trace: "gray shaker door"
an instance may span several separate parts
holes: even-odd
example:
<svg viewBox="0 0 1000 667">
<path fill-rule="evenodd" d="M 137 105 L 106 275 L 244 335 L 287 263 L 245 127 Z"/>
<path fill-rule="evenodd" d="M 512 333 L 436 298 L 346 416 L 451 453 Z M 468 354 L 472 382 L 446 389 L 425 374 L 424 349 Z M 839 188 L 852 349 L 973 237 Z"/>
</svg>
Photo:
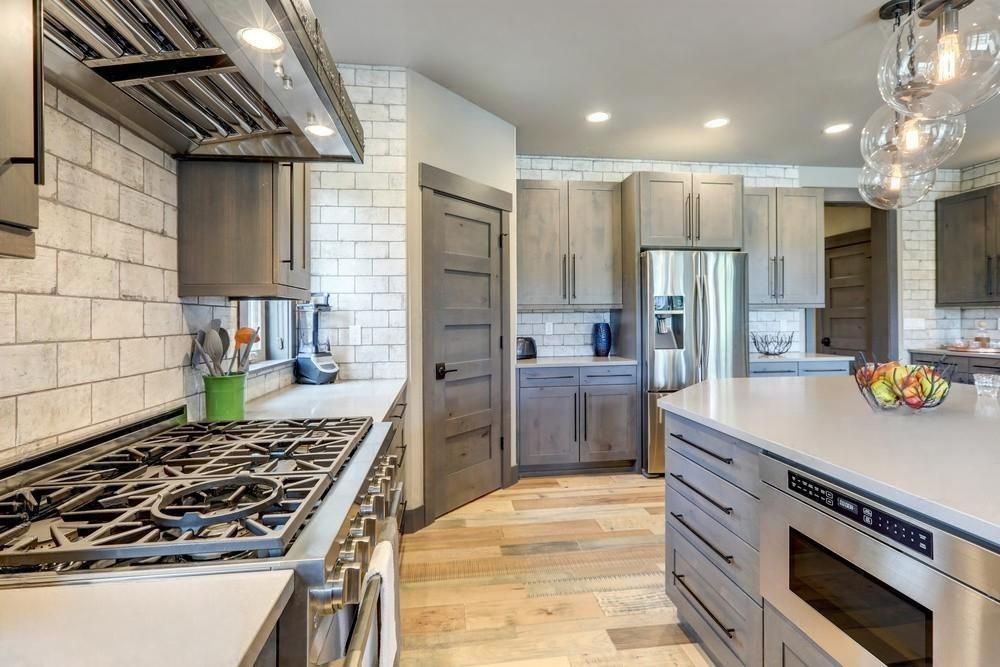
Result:
<svg viewBox="0 0 1000 667">
<path fill-rule="evenodd" d="M 521 466 L 575 463 L 580 460 L 579 427 L 579 392 L 576 386 L 561 387 L 540 387 L 520 388 L 518 402 L 518 459 Z"/>
<path fill-rule="evenodd" d="M 993 251 L 996 228 L 992 223 L 994 188 L 977 190 L 938 200 L 936 204 L 936 305 L 944 306 L 983 304 L 1000 301 L 997 288 L 996 273 L 998 269 Z"/>
<path fill-rule="evenodd" d="M 823 307 L 825 303 L 825 288 L 824 190 L 820 188 L 777 188 L 777 207 L 778 273 L 777 290 L 779 304 Z"/>
<path fill-rule="evenodd" d="M 569 206 L 569 235 L 570 303 L 582 305 L 618 305 L 622 303 L 622 252 L 621 183 L 589 182 L 569 182 L 568 202 Z"/>
<path fill-rule="evenodd" d="M 502 392 L 500 249 L 501 211 L 450 197 L 423 189 L 424 381 L 425 499 L 429 521 L 500 487 L 502 459 L 500 444 Z"/>
<path fill-rule="evenodd" d="M 699 247 L 739 250 L 743 247 L 743 176 L 737 176 L 710 174 L 693 174 L 694 220 L 693 232 L 694 244 Z"/>
<path fill-rule="evenodd" d="M 522 180 L 517 183 L 517 264 L 518 268 L 517 291 L 518 304 L 524 306 L 551 305 L 564 305 L 569 303 L 569 255 L 568 190 L 566 182 L 556 181 Z"/>
<path fill-rule="evenodd" d="M 748 281 L 749 303 L 753 305 L 774 305 L 775 300 L 774 278 L 775 274 L 776 218 L 776 190 L 772 188 L 745 188 L 743 197 L 744 249 L 748 256 Z"/>
<path fill-rule="evenodd" d="M 627 385 L 617 385 L 585 386 L 580 389 L 583 399 L 582 412 L 580 462 L 593 462 L 635 460 L 638 456 L 638 428 L 641 420 L 640 415 L 638 389 L 635 384 Z"/>
<path fill-rule="evenodd" d="M 743 253 L 719 252 L 700 252 L 696 263 L 699 267 L 699 294 L 701 379 L 714 378 L 744 377 L 748 375 L 748 349 L 747 256 Z"/>
<path fill-rule="evenodd" d="M 641 173 L 640 180 L 640 243 L 642 247 L 679 247 L 690 246 L 692 242 L 691 217 L 692 195 L 692 174 L 659 173 Z"/>
<path fill-rule="evenodd" d="M 695 299 L 695 253 L 690 251 L 648 251 L 641 254 L 643 343 L 644 351 L 643 384 L 647 391 L 661 392 L 678 390 L 698 381 L 697 372 L 697 341 L 695 319 L 697 315 Z M 679 296 L 682 307 L 671 310 L 667 297 L 673 297 L 675 307 Z"/>
</svg>

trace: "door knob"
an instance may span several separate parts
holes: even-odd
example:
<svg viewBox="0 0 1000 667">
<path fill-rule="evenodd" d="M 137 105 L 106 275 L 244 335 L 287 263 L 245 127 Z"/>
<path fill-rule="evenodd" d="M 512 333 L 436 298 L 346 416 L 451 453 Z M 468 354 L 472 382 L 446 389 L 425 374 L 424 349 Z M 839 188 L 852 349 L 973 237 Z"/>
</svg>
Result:
<svg viewBox="0 0 1000 667">
<path fill-rule="evenodd" d="M 829 337 L 825 337 L 821 339 L 821 344 L 824 346 L 830 346 L 831 342 L 831 340 Z"/>
<path fill-rule="evenodd" d="M 436 363 L 435 366 L 435 376 L 437 380 L 444 380 L 447 374 L 457 372 L 458 369 L 447 369 L 445 363 Z"/>
</svg>

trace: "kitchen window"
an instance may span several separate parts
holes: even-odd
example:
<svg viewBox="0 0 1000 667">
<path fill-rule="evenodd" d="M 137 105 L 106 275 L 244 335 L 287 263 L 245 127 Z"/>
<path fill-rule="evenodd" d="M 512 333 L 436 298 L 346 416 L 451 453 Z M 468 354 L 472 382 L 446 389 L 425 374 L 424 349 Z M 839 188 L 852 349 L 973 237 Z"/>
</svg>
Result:
<svg viewBox="0 0 1000 667">
<path fill-rule="evenodd" d="M 238 302 L 238 316 L 239 326 L 259 329 L 260 340 L 253 344 L 251 356 L 251 364 L 288 359 L 292 358 L 294 334 L 293 302 L 282 300 L 244 300 Z"/>
</svg>

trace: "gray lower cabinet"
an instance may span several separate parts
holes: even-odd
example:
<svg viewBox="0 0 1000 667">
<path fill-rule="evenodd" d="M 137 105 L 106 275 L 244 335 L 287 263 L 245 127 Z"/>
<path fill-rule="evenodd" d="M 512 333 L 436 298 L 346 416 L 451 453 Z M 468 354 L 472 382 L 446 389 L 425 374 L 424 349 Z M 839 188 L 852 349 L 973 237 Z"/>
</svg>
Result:
<svg viewBox="0 0 1000 667">
<path fill-rule="evenodd" d="M 691 631 L 716 664 L 727 666 L 758 666 L 762 664 L 764 638 L 760 574 L 758 498 L 759 490 L 758 449 L 731 437 L 675 415 L 666 415 L 666 500 L 667 594 L 677 607 L 680 619 Z"/>
<path fill-rule="evenodd" d="M 626 191 L 635 193 L 637 201 L 632 203 L 633 209 L 638 212 L 638 236 L 642 248 L 688 248 L 692 247 L 739 250 L 743 247 L 744 238 L 742 213 L 743 207 L 743 176 L 708 174 L 641 172 L 628 177 Z"/>
<path fill-rule="evenodd" d="M 817 646 L 797 628 L 769 604 L 764 604 L 764 647 L 763 661 L 764 667 L 840 667 L 840 665 Z"/>
<path fill-rule="evenodd" d="M 751 305 L 782 305 L 802 307 L 825 307 L 825 288 L 824 190 L 816 188 L 746 188 L 743 193 L 745 250 L 748 254 L 749 270 L 749 300 Z"/>
<path fill-rule="evenodd" d="M 639 394 L 635 367 L 548 367 L 519 369 L 518 379 L 518 460 L 521 471 L 530 473 L 532 468 L 555 468 L 580 469 L 630 465 L 637 459 L 639 436 Z"/>
<path fill-rule="evenodd" d="M 309 299 L 310 281 L 309 165 L 300 163 L 281 163 L 210 161 L 180 161 L 178 169 L 179 202 L 178 213 L 179 296 L 224 296 L 233 298 L 290 299 Z"/>
<path fill-rule="evenodd" d="M 750 361 L 750 377 L 759 377 L 804 376 L 827 376 L 846 375 L 850 373 L 851 362 L 846 360 L 802 360 L 792 361 Z"/>
<path fill-rule="evenodd" d="M 580 454 L 578 421 L 579 409 L 579 392 L 577 386 L 556 386 L 552 387 L 523 387 L 519 389 L 518 410 L 518 444 L 519 462 L 521 466 L 548 465 L 577 462 Z"/>
<path fill-rule="evenodd" d="M 1000 358 L 996 358 L 956 355 L 951 355 L 944 352 L 939 354 L 924 352 L 910 352 L 911 363 L 931 365 L 945 364 L 954 366 L 953 382 L 964 384 L 974 384 L 974 374 L 1000 374 Z"/>
<path fill-rule="evenodd" d="M 620 308 L 622 304 L 622 257 L 621 184 L 606 182 L 519 180 L 518 185 L 518 305 L 522 308 Z"/>
</svg>

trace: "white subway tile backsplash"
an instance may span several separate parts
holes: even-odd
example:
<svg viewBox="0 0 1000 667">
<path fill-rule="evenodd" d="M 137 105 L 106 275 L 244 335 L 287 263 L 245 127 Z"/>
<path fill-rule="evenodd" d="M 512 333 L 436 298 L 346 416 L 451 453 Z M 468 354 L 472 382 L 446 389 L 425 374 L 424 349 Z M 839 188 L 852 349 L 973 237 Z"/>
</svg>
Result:
<svg viewBox="0 0 1000 667">
<path fill-rule="evenodd" d="M 145 407 L 148 408 L 175 403 L 184 397 L 184 385 L 183 370 L 179 368 L 173 368 L 144 375 L 144 397 Z"/>
<path fill-rule="evenodd" d="M 76 386 L 22 395 L 17 398 L 17 444 L 22 445 L 82 428 L 91 424 L 91 384 Z"/>
<path fill-rule="evenodd" d="M 58 166 L 58 198 L 64 204 L 109 218 L 117 218 L 119 211 L 119 187 L 118 183 L 65 160 L 60 160 Z"/>
<path fill-rule="evenodd" d="M 153 303 L 146 303 L 144 307 L 144 325 L 143 330 L 145 336 L 157 336 L 176 335 L 184 332 L 182 309 L 181 304 Z"/>
<path fill-rule="evenodd" d="M 16 304 L 16 341 L 21 343 L 78 340 L 90 339 L 90 299 L 43 295 L 18 294 Z"/>
<path fill-rule="evenodd" d="M 87 254 L 91 249 L 91 215 L 83 211 L 66 206 L 50 200 L 42 199 L 39 203 L 39 226 L 36 232 L 36 243 L 47 248 L 58 248 Z"/>
<path fill-rule="evenodd" d="M 97 132 L 114 140 L 119 139 L 119 128 L 118 124 L 93 110 L 71 96 L 62 91 L 58 91 L 58 100 L 57 104 L 59 111 L 71 118 L 76 119 Z M 48 126 L 46 123 L 46 145 L 50 146 L 59 143 L 55 138 L 48 135 Z M 51 95 L 47 95 L 46 104 L 56 103 Z"/>
<path fill-rule="evenodd" d="M 111 260 L 69 252 L 60 251 L 58 257 L 58 294 L 69 296 L 81 296 L 105 298 L 117 298 L 119 273 L 117 263 Z"/>
<path fill-rule="evenodd" d="M 167 236 L 146 232 L 143 238 L 143 260 L 144 264 L 165 269 L 174 270 L 178 269 L 178 244 L 175 240 Z"/>
<path fill-rule="evenodd" d="M 44 111 L 44 118 L 47 149 L 56 155 L 82 166 L 90 166 L 92 153 L 91 142 L 92 132 L 84 125 L 53 108 L 47 106 Z"/>
<path fill-rule="evenodd" d="M 90 383 L 117 377 L 119 373 L 119 350 L 118 341 L 89 341 L 69 343 L 60 343 L 58 347 L 58 365 L 59 386 L 62 387 Z"/>
<path fill-rule="evenodd" d="M 12 345 L 0 346 L 0 397 L 4 397 L 54 388 L 58 385 L 57 368 L 57 346 L 53 344 L 45 345 Z"/>
<path fill-rule="evenodd" d="M 121 221 L 143 229 L 155 232 L 163 231 L 164 209 L 164 203 L 151 196 L 129 188 L 121 188 L 120 199 Z"/>
<path fill-rule="evenodd" d="M 92 419 L 95 424 L 138 412 L 144 409 L 144 391 L 145 383 L 144 376 L 126 377 L 92 384 Z"/>
<path fill-rule="evenodd" d="M 55 250 L 49 248 L 39 247 L 36 251 L 36 257 L 32 259 L 17 259 L 3 258 L 2 263 L 2 271 L 0 271 L 0 291 L 11 292 L 47 294 L 55 293 L 57 282 L 57 254 Z"/>
<path fill-rule="evenodd" d="M 92 331 L 91 338 L 96 339 L 106 339 L 139 337 L 143 336 L 143 303 L 122 301 L 94 299 L 89 306 L 92 318 Z"/>
<path fill-rule="evenodd" d="M 8 294 L 0 293 L 0 345 L 12 343 L 16 340 L 15 317 L 15 304 L 16 298 L 14 294 Z"/>
<path fill-rule="evenodd" d="M 93 153 L 92 164 L 94 171 L 109 177 L 122 184 L 134 188 L 141 189 L 143 185 L 143 157 L 125 148 L 117 142 L 100 135 L 94 135 L 92 149 Z"/>
<path fill-rule="evenodd" d="M 114 376 L 131 376 L 161 370 L 165 367 L 165 338 L 135 338 L 116 341 L 120 347 L 120 363 L 119 372 Z M 180 367 L 181 363 L 176 363 L 171 365 Z"/>
</svg>

